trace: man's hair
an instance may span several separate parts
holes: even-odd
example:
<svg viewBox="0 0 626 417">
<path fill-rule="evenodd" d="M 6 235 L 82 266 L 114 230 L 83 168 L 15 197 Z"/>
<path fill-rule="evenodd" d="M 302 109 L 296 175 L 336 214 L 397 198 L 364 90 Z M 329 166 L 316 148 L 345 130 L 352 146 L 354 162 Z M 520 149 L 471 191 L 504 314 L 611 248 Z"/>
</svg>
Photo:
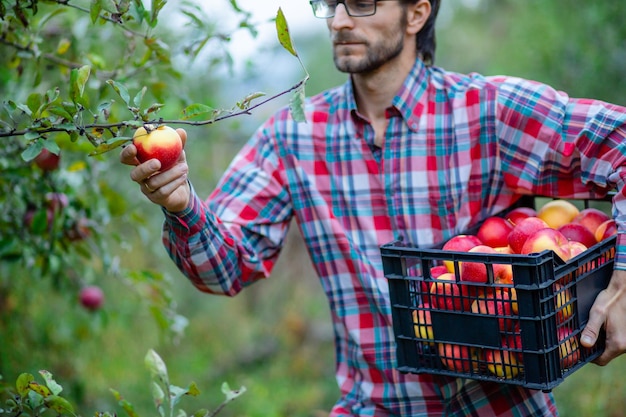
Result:
<svg viewBox="0 0 626 417">
<path fill-rule="evenodd" d="M 431 4 L 431 13 L 424 26 L 416 36 L 416 41 L 417 49 L 426 65 L 433 65 L 435 56 L 436 43 L 435 30 L 435 21 L 438 13 L 441 0 L 429 0 Z M 402 4 L 414 4 L 419 0 L 402 0 Z"/>
</svg>

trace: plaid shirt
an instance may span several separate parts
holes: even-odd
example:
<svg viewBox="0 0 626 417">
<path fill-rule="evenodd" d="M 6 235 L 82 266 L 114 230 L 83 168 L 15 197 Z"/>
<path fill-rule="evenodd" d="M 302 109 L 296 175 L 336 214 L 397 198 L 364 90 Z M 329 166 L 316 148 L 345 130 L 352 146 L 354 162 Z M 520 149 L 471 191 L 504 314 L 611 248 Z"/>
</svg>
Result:
<svg viewBox="0 0 626 417">
<path fill-rule="evenodd" d="M 452 73 L 417 62 L 386 113 L 389 122 L 381 149 L 375 148 L 373 126 L 357 111 L 351 82 L 308 99 L 306 111 L 308 123 L 296 123 L 285 108 L 263 124 L 230 165 L 217 188 L 205 203 L 194 192 L 190 206 L 183 213 L 166 213 L 163 238 L 168 253 L 196 287 L 205 292 L 233 295 L 256 280 L 269 276 L 283 244 L 288 226 L 294 216 L 330 304 L 336 339 L 336 373 L 342 396 L 331 412 L 332 416 L 504 415 L 553 415 L 557 413 L 551 395 L 503 384 L 489 384 L 424 375 L 403 375 L 395 370 L 394 344 L 388 286 L 383 274 L 379 246 L 399 238 L 420 245 L 438 244 L 513 203 L 522 194 L 568 197 L 594 197 L 617 187 L 620 191 L 615 200 L 616 214 L 623 232 L 626 212 L 624 158 L 626 109 L 597 101 L 573 99 L 545 85 L 511 77 L 487 77 Z M 619 235 L 618 266 L 626 267 L 626 239 Z"/>
</svg>

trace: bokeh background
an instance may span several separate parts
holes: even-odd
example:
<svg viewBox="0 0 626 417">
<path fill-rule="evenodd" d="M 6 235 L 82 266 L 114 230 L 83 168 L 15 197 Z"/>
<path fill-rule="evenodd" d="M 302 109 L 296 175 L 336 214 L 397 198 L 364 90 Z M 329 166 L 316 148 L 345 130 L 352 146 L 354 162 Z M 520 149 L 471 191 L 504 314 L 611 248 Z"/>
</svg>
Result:
<svg viewBox="0 0 626 417">
<path fill-rule="evenodd" d="M 0 330 L 0 372 L 5 383 L 12 383 L 20 372 L 51 371 L 82 415 L 110 409 L 122 413 L 108 389 L 115 388 L 134 404 L 139 416 L 155 415 L 143 359 L 148 349 L 155 349 L 167 363 L 172 383 L 183 385 L 195 380 L 203 395 L 185 400 L 186 408 L 215 408 L 223 399 L 219 388 L 225 380 L 232 387 L 246 386 L 247 392 L 224 410 L 221 415 L 256 417 L 287 416 L 325 416 L 339 395 L 334 379 L 334 347 L 327 304 L 294 227 L 272 278 L 255 284 L 234 298 L 203 295 L 194 289 L 168 260 L 160 242 L 161 210 L 145 201 L 128 177 L 129 168 L 118 164 L 115 151 L 100 159 L 105 174 L 100 179 L 125 200 L 120 210 L 134 213 L 130 216 L 111 216 L 98 232 L 121 271 L 155 270 L 169 286 L 172 306 L 180 316 L 181 331 L 177 337 L 166 336 L 143 301 L 146 293 L 129 291 L 134 284 L 132 277 L 117 277 L 94 273 L 91 279 L 105 290 L 105 307 L 95 314 L 79 309 L 53 285 L 37 279 L 31 267 L 2 263 L 0 280 L 12 300 L 24 300 L 18 309 L 5 307 Z M 626 28 L 618 17 L 623 14 L 620 1 L 582 2 L 571 0 L 444 0 L 438 23 L 436 64 L 453 71 L 513 75 L 543 81 L 576 97 L 592 97 L 626 105 Z M 277 43 L 273 18 L 280 7 L 289 23 L 294 43 L 311 77 L 306 89 L 309 96 L 346 80 L 333 67 L 325 22 L 314 18 L 306 0 L 239 0 L 238 7 L 251 12 L 259 35 L 238 29 L 226 0 L 202 2 L 203 18 L 233 36 L 228 43 L 213 47 L 226 49 L 230 55 L 228 62 L 208 66 L 217 50 L 209 48 L 194 61 L 175 62 L 182 76 L 167 88 L 183 91 L 192 100 L 227 106 L 254 90 L 272 95 L 290 88 L 304 76 L 300 64 Z M 189 136 L 187 147 L 191 181 L 200 195 L 207 195 L 236 152 L 259 124 L 280 107 L 288 105 L 288 97 L 281 97 L 246 115 L 208 126 L 186 126 Z M 554 389 L 562 416 L 621 416 L 626 395 L 626 358 L 619 358 L 605 368 L 589 364 Z M 159 22 L 175 35 L 186 20 L 173 0 L 167 6 L 168 18 Z M 162 111 L 166 118 L 175 118 L 181 110 L 181 101 L 171 100 Z M 7 95 L 15 92 L 7 75 L 0 87 Z M 96 40 L 106 35 L 105 29 L 87 34 Z M 1 212 L 13 209 L 5 198 Z M 85 157 L 78 152 L 69 159 Z"/>
</svg>

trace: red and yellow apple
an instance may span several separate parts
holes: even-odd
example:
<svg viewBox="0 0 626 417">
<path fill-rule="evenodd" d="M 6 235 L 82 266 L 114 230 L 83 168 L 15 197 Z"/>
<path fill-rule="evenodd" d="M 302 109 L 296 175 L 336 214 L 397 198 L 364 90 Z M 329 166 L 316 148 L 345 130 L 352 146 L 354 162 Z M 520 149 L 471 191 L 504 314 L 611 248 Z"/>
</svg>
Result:
<svg viewBox="0 0 626 417">
<path fill-rule="evenodd" d="M 466 252 L 475 246 L 483 244 L 477 236 L 468 234 L 461 234 L 455 236 L 450 239 L 442 246 L 442 250 L 458 252 Z M 454 262 L 450 260 L 445 260 L 443 264 L 447 267 L 448 271 L 454 273 Z"/>
<path fill-rule="evenodd" d="M 558 230 L 550 228 L 545 228 L 535 232 L 527 238 L 520 252 L 522 254 L 538 253 L 547 250 L 551 250 L 564 261 L 570 260 L 570 255 L 567 238 L 561 233 Z"/>
<path fill-rule="evenodd" d="M 521 253 L 522 248 L 528 237 L 537 231 L 549 227 L 547 223 L 538 217 L 528 217 L 528 218 L 521 220 L 513 229 L 509 235 L 508 239 L 508 243 L 514 253 Z"/>
<path fill-rule="evenodd" d="M 133 136 L 133 143 L 137 149 L 137 159 L 142 163 L 155 158 L 161 162 L 161 171 L 165 171 L 171 168 L 180 157 L 183 147 L 183 143 L 181 138 L 178 134 L 175 129 L 165 125 L 156 126 L 147 124 L 137 129 Z"/>
<path fill-rule="evenodd" d="M 502 217 L 496 216 L 492 216 L 485 219 L 477 231 L 476 235 L 481 242 L 486 245 L 494 248 L 497 247 L 503 247 L 508 246 L 508 236 L 514 227 L 509 221 Z"/>
<path fill-rule="evenodd" d="M 477 368 L 479 351 L 476 348 L 465 345 L 449 343 L 439 343 L 438 350 L 440 358 L 444 366 L 450 370 L 457 372 L 467 373 Z"/>
<path fill-rule="evenodd" d="M 513 308 L 513 301 L 509 292 L 506 288 L 493 288 L 484 292 L 475 299 L 471 306 L 472 313 L 493 316 L 498 318 L 498 324 L 501 332 L 509 332 L 515 325 L 515 318 Z"/>
<path fill-rule="evenodd" d="M 563 225 L 571 222 L 580 212 L 578 208 L 572 203 L 566 200 L 560 199 L 556 200 L 552 200 L 543 205 L 537 212 L 537 217 L 543 220 L 552 228 L 557 229 Z"/>
<path fill-rule="evenodd" d="M 480 262 L 465 261 L 459 263 L 460 272 L 459 276 L 460 281 L 481 283 L 485 283 L 489 282 L 489 274 L 487 264 Z M 493 273 L 493 282 L 504 283 L 512 283 L 513 277 L 512 266 L 509 264 L 493 264 L 489 267 Z M 495 249 L 486 245 L 479 245 L 470 249 L 467 253 L 482 253 L 491 254 L 500 253 Z"/>
<path fill-rule="evenodd" d="M 511 379 L 515 378 L 519 373 L 522 366 L 518 361 L 518 358 L 515 352 L 510 350 L 504 343 L 502 349 L 484 349 L 483 353 L 485 362 L 487 363 L 487 369 L 494 375 L 500 378 Z"/>
<path fill-rule="evenodd" d="M 456 282 L 456 276 L 452 273 L 448 272 L 437 277 L 431 285 L 428 300 L 433 308 L 443 310 L 453 310 L 460 311 L 466 302 L 467 297 L 461 295 L 461 290 Z"/>
<path fill-rule="evenodd" d="M 586 246 L 587 248 L 592 246 L 597 243 L 594 233 L 593 233 L 583 225 L 578 223 L 568 223 L 556 229 L 560 232 L 570 241 L 574 241 L 579 242 Z"/>
<path fill-rule="evenodd" d="M 430 341 L 434 340 L 434 336 L 430 312 L 430 306 L 427 302 L 419 306 L 417 310 L 412 311 L 413 320 L 415 336 L 426 341 Z M 428 342 L 429 344 L 432 342 Z"/>
<path fill-rule="evenodd" d="M 579 214 L 572 220 L 572 223 L 584 225 L 593 235 L 595 232 L 602 223 L 610 219 L 609 215 L 599 209 L 595 208 L 586 208 L 581 210 Z"/>
<path fill-rule="evenodd" d="M 562 368 L 567 369 L 572 367 L 578 363 L 581 358 L 581 354 L 577 336 L 574 335 L 571 330 L 566 327 L 560 327 L 557 332 L 559 343 L 559 350 Z"/>
<path fill-rule="evenodd" d="M 572 317 L 573 313 L 573 304 L 571 298 L 571 293 L 569 289 L 558 283 L 554 283 L 553 287 L 554 291 L 555 306 L 557 321 L 559 323 L 563 323 Z"/>
<path fill-rule="evenodd" d="M 616 234 L 617 234 L 617 228 L 616 223 L 614 219 L 610 219 L 599 225 L 595 233 L 595 237 L 598 242 L 602 241 Z"/>
<path fill-rule="evenodd" d="M 536 210 L 530 207 L 518 207 L 505 214 L 505 219 L 509 220 L 513 226 L 517 225 L 520 221 L 526 218 L 531 217 L 537 217 L 537 213 Z"/>
</svg>

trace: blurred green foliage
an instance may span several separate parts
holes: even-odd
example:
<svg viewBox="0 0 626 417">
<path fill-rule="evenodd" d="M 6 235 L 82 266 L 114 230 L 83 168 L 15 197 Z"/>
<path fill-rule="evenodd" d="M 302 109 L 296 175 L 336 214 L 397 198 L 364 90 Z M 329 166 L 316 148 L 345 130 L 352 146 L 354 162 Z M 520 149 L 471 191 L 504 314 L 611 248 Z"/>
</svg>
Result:
<svg viewBox="0 0 626 417">
<path fill-rule="evenodd" d="M 129 169 L 118 164 L 116 153 L 87 158 L 92 145 L 57 135 L 52 138 L 62 150 L 61 171 L 45 174 L 19 157 L 28 144 L 25 138 L 0 138 L 0 256 L 0 373 L 8 385 L 22 373 L 48 369 L 65 388 L 64 394 L 83 415 L 106 410 L 124 413 L 108 390 L 113 387 L 132 402 L 140 415 L 150 415 L 154 407 L 142 363 L 146 350 L 155 348 L 167 363 L 172 380 L 194 380 L 205 396 L 186 399 L 191 408 L 214 408 L 222 402 L 221 383 L 247 387 L 247 393 L 222 412 L 226 416 L 325 416 L 339 394 L 334 379 L 334 349 L 327 304 L 294 227 L 273 278 L 250 287 L 234 300 L 197 293 L 165 257 L 159 239 L 161 211 L 144 200 L 128 177 Z M 104 21 L 92 27 L 89 17 L 74 9 L 55 15 L 38 41 L 68 61 L 88 60 L 93 66 L 92 80 L 86 87 L 91 103 L 117 99 L 115 94 L 97 75 L 121 68 L 118 78 L 134 94 L 147 85 L 146 102 L 164 103 L 157 115 L 174 120 L 189 103 L 199 102 L 215 108 L 231 106 L 252 91 L 280 92 L 302 78 L 301 67 L 277 44 L 264 46 L 243 71 L 236 72 L 228 44 L 229 34 L 241 29 L 254 35 L 256 22 L 233 1 L 227 1 L 235 20 L 207 16 L 203 9 L 189 2 L 167 3 L 163 9 L 170 18 L 147 31 L 168 42 L 170 58 L 162 62 L 156 53 L 146 60 L 144 41 Z M 438 32 L 437 64 L 454 71 L 515 75 L 543 81 L 576 96 L 595 97 L 623 104 L 626 29 L 619 21 L 619 1 L 582 3 L 571 0 L 477 0 L 470 2 L 444 2 Z M 188 156 L 193 184 L 201 196 L 209 193 L 237 150 L 262 120 L 279 106 L 287 105 L 288 99 L 271 102 L 249 115 L 208 126 L 189 126 Z M 621 376 L 626 369 L 624 357 L 605 368 L 587 365 L 554 390 L 562 415 L 570 417 L 594 415 L 610 417 L 621 415 L 626 386 Z M 36 57 L 3 43 L 0 47 L 0 92 L 16 102 L 25 102 L 33 91 L 44 93 L 55 85 L 65 88 L 70 70 L 40 55 Z M 296 37 L 294 41 L 311 77 L 306 88 L 309 95 L 346 80 L 334 68 L 326 34 Z M 49 230 L 39 226 L 29 232 L 21 221 L 29 206 L 39 210 L 39 225 L 46 217 L 46 193 L 63 191 L 68 197 L 68 205 Z M 104 308 L 94 313 L 80 307 L 76 291 L 84 284 L 100 284 L 106 295 Z M 90 238 L 71 243 L 65 232 L 80 214 L 89 218 Z M 124 108 L 112 108 L 112 117 L 126 118 Z"/>
</svg>

